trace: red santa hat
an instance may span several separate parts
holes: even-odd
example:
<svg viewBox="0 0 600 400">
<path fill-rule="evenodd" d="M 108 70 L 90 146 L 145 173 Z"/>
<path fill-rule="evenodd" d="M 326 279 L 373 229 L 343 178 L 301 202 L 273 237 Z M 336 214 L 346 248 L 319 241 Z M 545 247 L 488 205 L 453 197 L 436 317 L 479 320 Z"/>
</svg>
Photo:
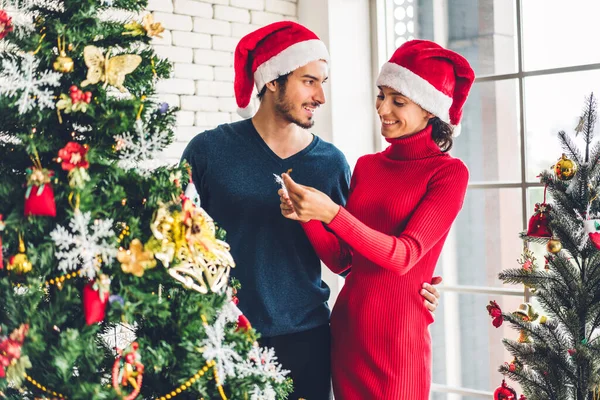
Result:
<svg viewBox="0 0 600 400">
<path fill-rule="evenodd" d="M 412 40 L 405 43 L 395 51 L 390 60 L 384 64 L 376 82 L 377 86 L 384 86 L 392 88 L 413 101 L 427 111 L 433 114 L 454 127 L 454 136 L 458 136 L 463 107 L 475 77 L 474 72 L 468 62 L 464 57 L 433 42 L 424 40 Z"/>
<path fill-rule="evenodd" d="M 313 61 L 322 60 L 329 62 L 329 54 L 325 45 L 312 31 L 297 23 L 290 21 L 283 21 L 270 24 L 250 33 L 241 39 L 236 48 L 234 58 L 234 68 L 235 72 L 234 87 L 236 100 L 238 107 L 238 114 L 246 118 L 252 117 L 253 111 L 250 102 L 254 83 L 259 92 L 268 83 Z"/>
</svg>

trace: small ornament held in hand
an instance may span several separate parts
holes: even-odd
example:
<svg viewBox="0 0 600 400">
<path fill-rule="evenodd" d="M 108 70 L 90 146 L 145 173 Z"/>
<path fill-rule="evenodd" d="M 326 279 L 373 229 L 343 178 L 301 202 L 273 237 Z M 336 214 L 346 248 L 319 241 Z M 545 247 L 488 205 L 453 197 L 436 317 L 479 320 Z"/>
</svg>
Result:
<svg viewBox="0 0 600 400">
<path fill-rule="evenodd" d="M 288 195 L 288 192 L 282 177 L 280 175 L 274 174 L 273 174 L 275 178 L 276 183 L 279 185 L 284 192 L 285 195 Z M 292 171 L 292 169 L 289 169 L 285 172 L 289 175 Z"/>
<path fill-rule="evenodd" d="M 568 158 L 563 154 L 562 156 L 553 167 L 555 173 L 558 179 L 562 181 L 567 181 L 572 179 L 575 175 L 577 171 L 577 166 L 574 161 Z"/>
</svg>

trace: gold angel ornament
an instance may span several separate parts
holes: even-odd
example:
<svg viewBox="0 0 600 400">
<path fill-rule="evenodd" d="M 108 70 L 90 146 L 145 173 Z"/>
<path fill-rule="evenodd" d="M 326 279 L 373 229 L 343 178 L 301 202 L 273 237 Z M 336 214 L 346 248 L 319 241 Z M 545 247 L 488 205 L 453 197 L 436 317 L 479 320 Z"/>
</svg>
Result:
<svg viewBox="0 0 600 400">
<path fill-rule="evenodd" d="M 89 45 L 84 48 L 83 54 L 85 63 L 88 68 L 86 79 L 79 86 L 84 87 L 90 84 L 96 84 L 102 81 L 105 87 L 109 84 L 123 92 L 127 91 L 123 85 L 126 75 L 132 72 L 138 67 L 143 59 L 138 55 L 130 54 L 126 54 L 113 57 L 109 57 L 110 50 L 104 57 L 101 49 L 93 45 Z"/>
<path fill-rule="evenodd" d="M 156 258 L 160 260 L 173 278 L 184 284 L 187 288 L 195 290 L 201 293 L 218 292 L 226 285 L 231 268 L 235 267 L 234 261 L 229 251 L 229 244 L 216 238 L 216 228 L 213 221 L 203 209 L 194 205 L 190 199 L 184 199 L 181 211 L 169 211 L 167 207 L 163 205 L 158 209 L 151 227 L 154 236 L 149 242 L 147 248 L 152 249 Z"/>
</svg>

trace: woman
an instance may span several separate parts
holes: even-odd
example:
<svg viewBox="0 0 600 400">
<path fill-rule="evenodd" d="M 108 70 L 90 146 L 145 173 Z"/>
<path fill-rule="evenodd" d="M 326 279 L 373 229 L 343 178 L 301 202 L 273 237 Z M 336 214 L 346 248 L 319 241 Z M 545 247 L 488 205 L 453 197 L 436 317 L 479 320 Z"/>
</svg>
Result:
<svg viewBox="0 0 600 400">
<path fill-rule="evenodd" d="M 431 343 L 428 326 L 434 319 L 422 305 L 419 293 L 421 282 L 430 281 L 437 261 L 451 226 L 462 206 L 468 182 L 468 171 L 463 162 L 447 154 L 453 143 L 452 134 L 461 117 L 462 109 L 474 79 L 472 68 L 463 57 L 432 42 L 416 40 L 403 44 L 383 67 L 377 81 L 379 89 L 376 106 L 382 124 L 381 133 L 391 145 L 384 152 L 360 157 L 352 177 L 349 198 L 345 208 L 336 204 L 326 195 L 312 188 L 296 184 L 288 174 L 283 175 L 288 194 L 280 191 L 282 214 L 288 218 L 300 220 L 318 255 L 337 274 L 353 266 L 332 312 L 332 373 L 336 400 L 392 399 L 397 400 L 428 400 L 431 378 Z"/>
</svg>

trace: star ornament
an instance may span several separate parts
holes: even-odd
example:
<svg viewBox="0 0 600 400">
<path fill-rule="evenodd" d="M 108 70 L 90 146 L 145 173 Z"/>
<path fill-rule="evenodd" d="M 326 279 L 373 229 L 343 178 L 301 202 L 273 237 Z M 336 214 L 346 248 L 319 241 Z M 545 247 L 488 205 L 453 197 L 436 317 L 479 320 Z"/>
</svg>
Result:
<svg viewBox="0 0 600 400">
<path fill-rule="evenodd" d="M 156 260 L 154 259 L 154 255 L 152 251 L 144 250 L 144 247 L 140 240 L 135 239 L 131 242 L 129 250 L 120 249 L 117 255 L 117 258 L 121 265 L 123 272 L 132 274 L 137 277 L 142 277 L 145 271 L 145 270 L 153 268 L 156 266 Z"/>
<path fill-rule="evenodd" d="M 143 26 L 146 31 L 148 37 L 155 37 L 162 38 L 161 34 L 165 29 L 160 22 L 154 22 L 154 18 L 152 14 L 147 14 L 143 19 Z"/>
</svg>

